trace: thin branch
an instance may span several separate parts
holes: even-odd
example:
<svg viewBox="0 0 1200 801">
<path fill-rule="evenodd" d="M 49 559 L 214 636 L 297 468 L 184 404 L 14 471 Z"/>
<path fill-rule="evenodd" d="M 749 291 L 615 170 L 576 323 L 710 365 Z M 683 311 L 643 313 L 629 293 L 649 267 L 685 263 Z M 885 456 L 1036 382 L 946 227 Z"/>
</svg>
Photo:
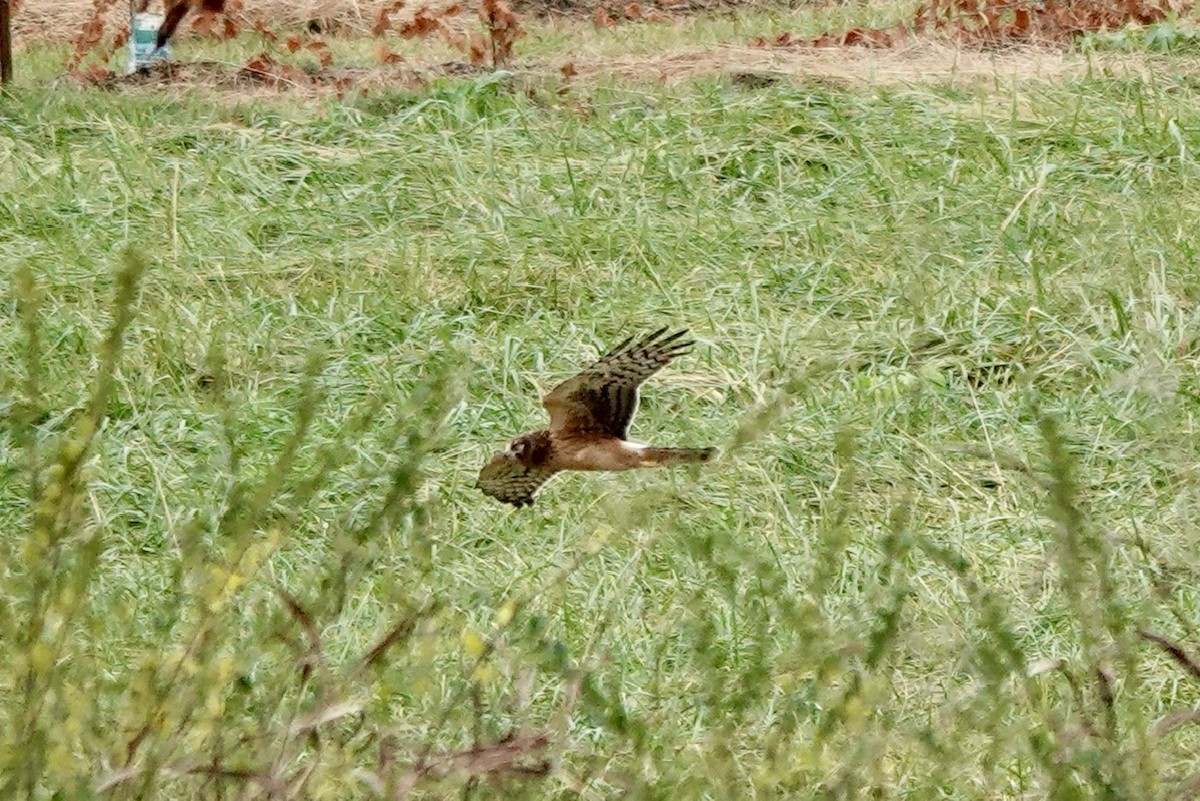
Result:
<svg viewBox="0 0 1200 801">
<path fill-rule="evenodd" d="M 1164 636 L 1145 629 L 1139 629 L 1137 633 L 1140 637 L 1156 644 L 1163 650 L 1175 661 L 1196 679 L 1200 681 L 1200 666 L 1186 652 L 1182 646 L 1168 639 Z"/>
</svg>

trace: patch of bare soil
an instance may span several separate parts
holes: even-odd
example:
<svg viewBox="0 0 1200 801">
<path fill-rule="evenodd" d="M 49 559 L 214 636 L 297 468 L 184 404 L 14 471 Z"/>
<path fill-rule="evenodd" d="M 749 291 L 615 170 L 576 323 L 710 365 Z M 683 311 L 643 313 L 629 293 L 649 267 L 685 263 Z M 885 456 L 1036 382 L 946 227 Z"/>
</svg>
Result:
<svg viewBox="0 0 1200 801">
<path fill-rule="evenodd" d="M 815 79 L 848 85 L 931 84 L 969 85 L 983 81 L 1009 84 L 1028 79 L 1051 80 L 1080 75 L 1106 65 L 1124 71 L 1145 68 L 1144 61 L 1126 54 L 1090 57 L 1053 47 L 1029 46 L 984 50 L 929 40 L 915 40 L 907 45 L 873 49 L 854 47 L 764 48 L 751 45 L 684 49 L 650 56 L 612 57 L 590 63 L 578 61 L 572 63 L 580 78 L 620 77 L 669 83 L 724 73 L 746 86 L 764 85 L 782 80 Z"/>
<path fill-rule="evenodd" d="M 1112 74 L 1148 76 L 1158 68 L 1153 60 L 1126 54 L 1077 54 L 1057 48 L 1026 46 L 987 51 L 942 42 L 917 40 L 909 46 L 875 49 L 849 47 L 768 49 L 752 46 L 724 46 L 681 49 L 654 55 L 616 57 L 600 54 L 580 56 L 571 61 L 517 63 L 503 76 L 513 91 L 532 91 L 548 87 L 586 86 L 604 81 L 674 83 L 718 75 L 749 91 L 782 83 L 815 82 L 849 87 L 875 85 L 1011 87 L 1028 80 L 1054 81 L 1103 72 Z M 279 95 L 318 97 L 399 89 L 419 90 L 435 78 L 447 76 L 471 77 L 491 70 L 462 61 L 423 64 L 412 62 L 363 67 L 312 64 L 304 68 L 279 62 L 265 53 L 242 64 L 209 61 L 158 63 L 147 71 L 128 76 L 97 72 L 92 82 L 114 90 L 197 88 L 232 97 Z M 1185 67 L 1177 62 L 1171 67 L 1177 72 Z"/>
<path fill-rule="evenodd" d="M 241 64 L 207 60 L 184 62 L 156 62 L 148 68 L 129 75 L 97 72 L 89 82 L 100 87 L 115 90 L 149 88 L 159 90 L 172 87 L 202 89 L 235 96 L 278 94 L 321 96 L 333 94 L 343 95 L 351 91 L 367 93 L 384 87 L 417 90 L 435 78 L 445 76 L 470 76 L 490 72 L 488 68 L 457 61 L 424 65 L 403 64 L 372 67 L 342 67 L 331 65 L 302 68 L 277 61 L 265 53 Z"/>
</svg>

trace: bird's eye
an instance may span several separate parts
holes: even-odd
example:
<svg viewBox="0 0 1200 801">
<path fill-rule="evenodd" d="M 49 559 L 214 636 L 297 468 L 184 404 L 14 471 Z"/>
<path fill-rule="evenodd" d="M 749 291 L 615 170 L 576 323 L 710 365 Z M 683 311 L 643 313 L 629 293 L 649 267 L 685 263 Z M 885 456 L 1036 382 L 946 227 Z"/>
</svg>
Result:
<svg viewBox="0 0 1200 801">
<path fill-rule="evenodd" d="M 525 447 L 525 443 L 522 441 L 516 441 L 511 444 L 510 448 L 514 454 L 521 455 L 524 451 Z"/>
</svg>

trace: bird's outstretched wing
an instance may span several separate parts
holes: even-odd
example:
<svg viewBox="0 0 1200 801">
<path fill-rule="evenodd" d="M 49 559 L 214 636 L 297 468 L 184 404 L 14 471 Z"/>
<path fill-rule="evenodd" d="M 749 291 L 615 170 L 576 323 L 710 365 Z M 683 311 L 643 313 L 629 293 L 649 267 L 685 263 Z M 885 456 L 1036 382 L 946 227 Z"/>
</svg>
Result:
<svg viewBox="0 0 1200 801">
<path fill-rule="evenodd" d="M 695 341 L 683 339 L 687 330 L 668 335 L 665 327 L 636 342 L 631 337 L 573 377 L 559 384 L 543 397 L 543 404 L 550 414 L 550 432 L 557 436 L 574 436 L 598 433 L 625 439 L 638 405 L 638 387 L 673 358 L 687 351 Z"/>
<path fill-rule="evenodd" d="M 535 493 L 547 481 L 559 471 L 545 468 L 527 467 L 515 461 L 505 458 L 503 454 L 497 454 L 481 470 L 475 486 L 487 495 L 519 508 L 533 503 Z"/>
</svg>

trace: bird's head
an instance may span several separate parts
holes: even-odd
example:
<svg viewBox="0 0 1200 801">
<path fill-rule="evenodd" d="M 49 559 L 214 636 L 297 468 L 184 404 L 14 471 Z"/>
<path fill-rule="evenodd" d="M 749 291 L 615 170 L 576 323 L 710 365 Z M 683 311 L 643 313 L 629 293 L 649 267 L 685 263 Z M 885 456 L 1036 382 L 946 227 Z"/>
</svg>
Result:
<svg viewBox="0 0 1200 801">
<path fill-rule="evenodd" d="M 534 466 L 548 457 L 551 444 L 549 435 L 547 431 L 536 431 L 523 434 L 513 439 L 505 452 L 505 456 L 526 465 Z"/>
</svg>

